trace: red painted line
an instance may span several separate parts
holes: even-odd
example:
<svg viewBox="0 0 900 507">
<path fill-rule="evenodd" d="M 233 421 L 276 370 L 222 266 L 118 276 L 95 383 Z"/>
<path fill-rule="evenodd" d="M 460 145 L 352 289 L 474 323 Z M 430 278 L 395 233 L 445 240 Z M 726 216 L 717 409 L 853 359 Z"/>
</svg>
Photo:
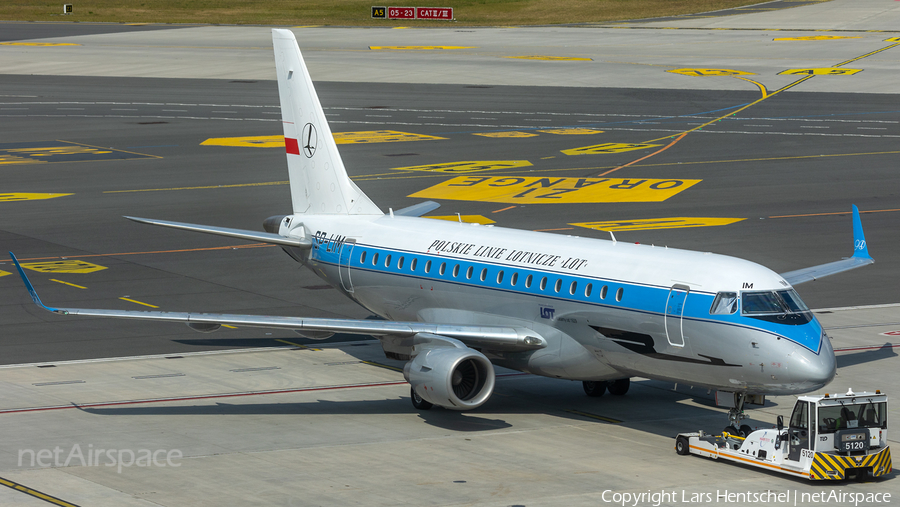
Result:
<svg viewBox="0 0 900 507">
<path fill-rule="evenodd" d="M 298 140 L 296 139 L 286 137 L 285 139 L 286 153 L 290 154 L 300 155 Z"/>
<path fill-rule="evenodd" d="M 873 350 L 877 350 L 887 348 L 896 348 L 900 347 L 900 344 L 887 344 L 883 345 L 877 346 L 855 347 L 841 348 L 834 349 L 834 352 L 847 352 L 854 351 Z"/>
</svg>

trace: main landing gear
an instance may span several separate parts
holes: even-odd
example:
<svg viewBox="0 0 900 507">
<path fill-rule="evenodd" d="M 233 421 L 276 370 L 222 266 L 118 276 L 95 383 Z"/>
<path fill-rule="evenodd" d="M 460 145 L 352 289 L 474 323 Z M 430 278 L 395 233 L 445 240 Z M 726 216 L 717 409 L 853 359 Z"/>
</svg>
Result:
<svg viewBox="0 0 900 507">
<path fill-rule="evenodd" d="M 620 396 L 626 394 L 630 386 L 630 378 L 625 378 L 612 381 L 583 381 L 583 388 L 586 394 L 591 397 L 600 397 L 607 391 L 613 395 Z"/>
</svg>

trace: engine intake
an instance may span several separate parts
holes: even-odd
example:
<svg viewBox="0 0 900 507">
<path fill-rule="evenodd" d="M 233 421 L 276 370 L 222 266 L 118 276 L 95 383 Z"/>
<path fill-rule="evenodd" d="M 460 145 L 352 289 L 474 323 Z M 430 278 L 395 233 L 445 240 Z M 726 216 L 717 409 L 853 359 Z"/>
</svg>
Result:
<svg viewBox="0 0 900 507">
<path fill-rule="evenodd" d="M 486 402 L 492 394 L 495 382 L 495 376 L 492 364 L 483 354 L 470 348 L 437 347 L 425 349 L 404 366 L 404 375 L 417 394 L 430 403 L 454 410 L 469 410 L 477 408 Z"/>
</svg>

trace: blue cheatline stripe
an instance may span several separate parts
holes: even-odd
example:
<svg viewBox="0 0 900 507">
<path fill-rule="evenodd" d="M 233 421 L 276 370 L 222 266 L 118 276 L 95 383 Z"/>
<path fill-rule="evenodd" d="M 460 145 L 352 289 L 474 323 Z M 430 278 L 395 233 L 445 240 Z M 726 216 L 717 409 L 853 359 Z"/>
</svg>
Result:
<svg viewBox="0 0 900 507">
<path fill-rule="evenodd" d="M 663 315 L 670 288 L 666 287 L 632 283 L 619 280 L 575 276 L 555 271 L 519 267 L 433 255 L 355 243 L 349 265 L 351 269 L 429 281 L 446 283 L 532 296 L 661 316 Z M 784 338 L 818 354 L 821 346 L 821 328 L 815 320 L 804 326 L 790 326 L 797 330 L 809 328 L 803 337 L 789 336 L 779 324 L 754 319 L 752 326 L 747 324 L 748 319 L 738 313 L 727 315 L 709 315 L 714 293 L 691 291 L 684 309 L 684 318 L 691 321 L 706 322 L 766 332 L 772 335 Z M 321 244 L 311 253 L 316 261 L 336 267 L 340 266 L 342 246 L 328 252 L 327 244 Z M 593 287 L 590 296 L 584 295 L 588 283 Z M 526 289 L 525 284 L 528 275 L 532 277 L 531 286 Z M 622 289 L 622 302 L 616 301 L 616 293 Z M 603 286 L 607 287 L 606 298 L 600 298 Z M 574 294 L 569 292 L 572 282 L 576 283 Z M 515 287 L 511 283 L 514 274 L 518 274 Z M 545 290 L 541 290 L 541 281 L 546 278 Z M 458 276 L 453 276 L 454 268 L 459 265 Z M 425 272 L 426 263 L 431 262 L 429 273 Z M 403 267 L 398 269 L 399 259 L 403 257 Z M 465 276 L 471 266 L 472 278 Z M 498 274 L 502 271 L 504 276 L 498 283 Z M 482 270 L 486 270 L 485 279 L 481 279 Z M 556 292 L 557 280 L 561 289 Z M 366 262 L 360 262 L 364 253 Z M 439 272 L 444 263 L 444 273 Z M 412 270 L 414 260 L 416 269 Z"/>
</svg>

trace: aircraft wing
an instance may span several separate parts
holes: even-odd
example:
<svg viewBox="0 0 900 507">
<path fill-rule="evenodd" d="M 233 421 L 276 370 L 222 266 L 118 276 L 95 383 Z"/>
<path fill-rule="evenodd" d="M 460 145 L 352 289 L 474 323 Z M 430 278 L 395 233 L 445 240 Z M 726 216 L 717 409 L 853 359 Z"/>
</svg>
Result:
<svg viewBox="0 0 900 507">
<path fill-rule="evenodd" d="M 495 326 L 474 326 L 413 322 L 291 317 L 154 311 L 139 311 L 48 307 L 42 302 L 14 254 L 9 253 L 33 301 L 40 307 L 48 311 L 63 315 L 183 322 L 198 331 L 211 332 L 224 324 L 239 326 L 295 330 L 299 332 L 326 332 L 381 336 L 410 337 L 423 333 L 437 335 L 456 339 L 470 346 L 489 348 L 493 350 L 522 351 L 539 349 L 547 346 L 546 340 L 533 330 L 524 328 Z"/>
<path fill-rule="evenodd" d="M 852 205 L 854 250 L 852 257 L 828 263 L 780 274 L 784 279 L 792 285 L 813 281 L 823 277 L 839 273 L 874 263 L 874 259 L 869 254 L 857 206 Z"/>
<path fill-rule="evenodd" d="M 141 223 L 217 235 L 273 244 L 303 248 L 311 248 L 311 241 L 309 238 L 299 238 L 287 237 L 272 233 L 202 225 L 153 219 L 149 219 L 125 216 L 124 218 Z"/>
</svg>

